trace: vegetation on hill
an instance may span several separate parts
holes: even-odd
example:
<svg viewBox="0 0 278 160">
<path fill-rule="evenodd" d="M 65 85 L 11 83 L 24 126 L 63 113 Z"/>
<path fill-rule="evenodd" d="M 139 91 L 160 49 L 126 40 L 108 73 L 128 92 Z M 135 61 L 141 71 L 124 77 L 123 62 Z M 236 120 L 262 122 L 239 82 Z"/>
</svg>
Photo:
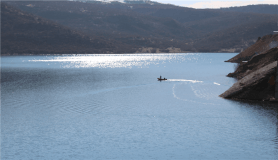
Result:
<svg viewBox="0 0 278 160">
<path fill-rule="evenodd" d="M 253 13 L 257 13 L 270 14 L 274 14 L 278 15 L 278 5 L 270 5 L 266 4 L 262 4 L 260 5 L 251 5 L 245 6 L 233 7 L 225 8 L 221 8 L 222 11 L 234 12 L 238 12 Z"/>
<path fill-rule="evenodd" d="M 127 51 L 134 52 L 133 47 L 127 45 L 112 41 L 108 41 L 101 37 L 96 37 L 88 36 L 82 33 L 73 30 L 56 23 L 34 15 L 21 11 L 3 3 L 1 3 L 1 18 L 2 22 L 1 27 L 1 54 L 36 54 L 59 53 L 103 53 L 116 52 L 121 53 L 127 50 Z"/>
<path fill-rule="evenodd" d="M 94 40 L 94 42 L 103 45 L 89 45 L 85 46 L 85 41 L 82 48 L 79 53 L 86 51 L 86 53 L 123 53 L 146 52 L 171 52 L 175 51 L 184 52 L 237 52 L 241 51 L 251 44 L 255 43 L 258 37 L 263 35 L 272 33 L 277 27 L 278 15 L 252 13 L 230 12 L 212 9 L 196 9 L 156 3 L 144 3 L 140 4 L 115 2 L 113 3 L 87 3 L 71 1 L 66 2 L 58 1 L 47 1 L 39 2 L 31 1 L 29 2 L 5 2 L 16 8 L 18 12 L 24 12 L 64 28 Z M 2 26 L 6 26 L 7 33 L 18 32 L 27 33 L 23 30 L 28 28 L 23 25 L 21 29 L 11 30 L 12 26 L 19 22 L 22 16 L 17 15 L 18 22 L 12 22 L 9 20 L 5 20 L 5 15 L 1 12 L 2 17 L 4 16 L 4 20 L 2 19 Z M 4 38 L 5 42 L 11 44 L 25 45 L 16 39 L 12 39 L 6 34 Z M 35 39 L 35 35 L 41 36 L 39 31 L 36 29 L 31 31 Z M 40 43 L 34 48 L 38 48 L 43 44 L 51 46 L 53 44 Z M 59 38 L 59 42 L 65 45 L 69 43 Z M 36 28 L 36 22 L 28 24 Z M 78 41 L 74 46 L 80 46 L 82 42 Z M 7 52 L 16 52 L 16 50 L 4 50 Z M 45 22 L 39 27 L 44 28 Z M 49 30 L 44 32 L 53 32 Z M 100 46 L 95 48 L 91 46 Z"/>
</svg>

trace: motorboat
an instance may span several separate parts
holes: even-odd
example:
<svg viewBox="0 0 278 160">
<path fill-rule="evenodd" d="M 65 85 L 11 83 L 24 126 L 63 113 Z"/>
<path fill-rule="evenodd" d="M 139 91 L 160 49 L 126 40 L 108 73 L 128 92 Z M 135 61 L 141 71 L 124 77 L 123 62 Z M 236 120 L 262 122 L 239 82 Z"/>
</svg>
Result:
<svg viewBox="0 0 278 160">
<path fill-rule="evenodd" d="M 157 81 L 163 81 L 168 79 L 164 78 L 163 79 L 160 75 L 160 78 L 156 78 L 159 80 Z"/>
</svg>

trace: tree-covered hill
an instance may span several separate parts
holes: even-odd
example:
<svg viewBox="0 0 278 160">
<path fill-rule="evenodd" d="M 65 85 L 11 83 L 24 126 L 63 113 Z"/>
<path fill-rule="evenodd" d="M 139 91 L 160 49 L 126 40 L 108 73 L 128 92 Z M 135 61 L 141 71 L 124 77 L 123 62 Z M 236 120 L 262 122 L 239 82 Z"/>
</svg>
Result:
<svg viewBox="0 0 278 160">
<path fill-rule="evenodd" d="M 31 1 L 29 2 L 6 2 L 10 5 L 18 9 L 44 19 L 60 25 L 84 35 L 92 37 L 97 41 L 110 44 L 110 47 L 102 47 L 101 53 L 106 52 L 104 51 L 117 53 L 121 52 L 125 53 L 132 52 L 145 52 L 144 48 L 149 48 L 148 52 L 171 52 L 170 48 L 178 48 L 180 52 L 237 52 L 256 42 L 257 38 L 264 35 L 273 33 L 277 28 L 278 15 L 272 14 L 250 13 L 244 13 L 239 11 L 229 12 L 219 9 L 196 9 L 156 3 L 122 3 L 118 2 L 108 3 L 99 3 L 71 1 L 48 1 L 38 2 Z M 7 22 L 2 20 L 2 26 Z"/>
<path fill-rule="evenodd" d="M 26 12 L 21 11 L 3 3 L 1 3 L 1 54 L 36 54 L 69 53 L 98 53 L 117 52 L 121 53 L 126 49 L 133 53 L 132 46 L 128 46 L 114 41 L 109 41 L 101 37 L 91 37 L 77 31 L 68 28 L 61 25 L 37 16 L 31 14 Z"/>
</svg>

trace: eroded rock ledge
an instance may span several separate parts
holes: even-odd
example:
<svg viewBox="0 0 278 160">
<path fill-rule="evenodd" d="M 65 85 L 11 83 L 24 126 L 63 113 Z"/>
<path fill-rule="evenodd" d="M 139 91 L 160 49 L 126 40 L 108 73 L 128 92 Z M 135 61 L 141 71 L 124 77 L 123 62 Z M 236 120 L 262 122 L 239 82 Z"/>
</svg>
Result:
<svg viewBox="0 0 278 160">
<path fill-rule="evenodd" d="M 226 62 L 238 63 L 238 68 L 232 73 L 230 73 L 226 76 L 236 78 L 238 81 L 232 87 L 222 94 L 221 93 L 220 97 L 233 99 L 244 100 L 252 100 L 263 101 L 268 100 L 272 101 L 275 100 L 275 86 L 278 85 L 276 80 L 278 53 L 278 35 L 269 35 L 259 38 L 257 42 L 236 56 Z"/>
<path fill-rule="evenodd" d="M 239 99 L 260 100 L 270 100 L 274 98 L 275 90 L 275 85 L 274 85 L 269 82 L 273 75 L 275 77 L 276 70 L 277 66 L 277 62 L 276 61 L 272 63 L 267 65 L 248 75 L 241 79 L 237 82 L 229 89 L 227 91 L 220 95 L 220 97 L 227 98 Z"/>
<path fill-rule="evenodd" d="M 271 63 L 272 63 L 278 59 L 278 47 L 276 47 L 271 49 L 270 49 L 258 55 L 253 56 L 249 61 L 241 62 L 239 66 L 233 73 L 229 73 L 227 76 L 229 77 L 233 77 L 239 79 L 240 79 L 253 72 Z"/>
</svg>

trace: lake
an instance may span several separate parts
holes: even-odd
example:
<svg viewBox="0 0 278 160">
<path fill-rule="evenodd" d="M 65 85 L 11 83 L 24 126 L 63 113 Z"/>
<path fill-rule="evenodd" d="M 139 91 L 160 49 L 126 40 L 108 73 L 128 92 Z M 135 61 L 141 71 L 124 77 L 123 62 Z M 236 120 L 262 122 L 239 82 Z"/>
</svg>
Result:
<svg viewBox="0 0 278 160">
<path fill-rule="evenodd" d="M 250 159 L 254 160 L 271 159 L 278 159 L 278 150 L 277 109 L 274 104 L 263 102 L 259 103 L 234 101 L 221 98 L 218 96 L 230 87 L 236 82 L 233 78 L 225 77 L 228 73 L 234 71 L 234 64 L 224 62 L 237 54 L 231 53 L 186 53 L 182 54 L 129 54 L 65 55 L 33 56 L 5 56 L 1 58 L 1 160 L 13 160 L 17 159 L 26 160 L 58 160 L 62 159 L 99 160 L 109 159 L 118 160 L 150 160 L 155 159 L 159 160 L 210 159 Z M 160 75 L 168 81 L 156 81 Z"/>
</svg>

